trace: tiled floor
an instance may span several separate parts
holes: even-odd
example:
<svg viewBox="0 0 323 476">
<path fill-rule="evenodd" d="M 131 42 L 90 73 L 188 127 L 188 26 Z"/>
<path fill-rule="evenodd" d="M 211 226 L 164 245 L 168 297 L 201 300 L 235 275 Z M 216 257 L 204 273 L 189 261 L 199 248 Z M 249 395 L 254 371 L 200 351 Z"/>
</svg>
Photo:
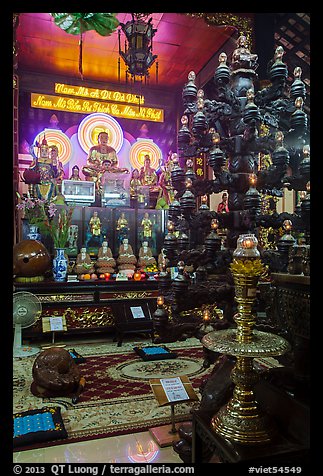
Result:
<svg viewBox="0 0 323 476">
<path fill-rule="evenodd" d="M 23 451 L 14 453 L 13 458 L 13 463 L 130 463 L 170 463 L 183 464 L 183 462 L 175 452 L 171 446 L 160 448 L 148 431 L 143 432 L 76 443 L 65 445 L 63 444 L 50 447 Z"/>
<path fill-rule="evenodd" d="M 137 433 L 93 440 L 69 444 L 63 444 L 36 449 L 13 452 L 13 463 L 130 463 L 170 463 L 183 464 L 183 462 L 171 446 L 165 447 L 160 447 L 155 441 L 149 431 Z M 79 339 L 71 341 L 66 341 L 67 345 L 96 343 L 105 342 L 105 339 Z M 129 339 L 129 345 L 132 345 L 132 339 Z M 126 348 L 127 343 L 123 346 Z"/>
</svg>

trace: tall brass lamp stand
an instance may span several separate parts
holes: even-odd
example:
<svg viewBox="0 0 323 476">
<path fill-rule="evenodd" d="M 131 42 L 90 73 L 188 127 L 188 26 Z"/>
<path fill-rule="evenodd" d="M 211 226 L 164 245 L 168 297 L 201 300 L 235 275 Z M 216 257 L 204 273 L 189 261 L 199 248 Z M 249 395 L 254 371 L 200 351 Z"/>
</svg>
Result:
<svg viewBox="0 0 323 476">
<path fill-rule="evenodd" d="M 256 401 L 253 389 L 259 378 L 253 367 L 253 359 L 257 357 L 264 357 L 282 355 L 291 348 L 285 339 L 270 333 L 253 330 L 257 318 L 252 313 L 252 309 L 256 296 L 257 285 L 260 277 L 267 271 L 260 259 L 260 254 L 257 248 L 258 242 L 254 234 L 244 234 L 239 236 L 236 249 L 233 254 L 233 261 L 230 266 L 235 286 L 235 296 L 238 306 L 238 311 L 234 318 L 237 328 L 210 332 L 202 338 L 202 343 L 206 348 L 216 352 L 236 356 L 236 363 L 231 374 L 232 381 L 235 385 L 232 399 L 214 415 L 211 421 L 211 425 L 215 432 L 228 439 L 247 445 L 267 443 L 271 440 L 275 430 L 269 418 L 259 407 Z"/>
</svg>

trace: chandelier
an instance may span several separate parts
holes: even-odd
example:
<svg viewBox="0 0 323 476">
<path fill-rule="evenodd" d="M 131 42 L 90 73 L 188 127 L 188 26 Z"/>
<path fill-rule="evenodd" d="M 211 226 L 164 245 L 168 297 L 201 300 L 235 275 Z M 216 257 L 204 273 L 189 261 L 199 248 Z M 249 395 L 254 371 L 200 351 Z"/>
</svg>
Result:
<svg viewBox="0 0 323 476">
<path fill-rule="evenodd" d="M 131 13 L 133 19 L 124 24 L 120 22 L 120 29 L 118 30 L 119 40 L 119 55 L 118 70 L 119 82 L 120 80 L 120 57 L 122 57 L 127 68 L 126 71 L 126 82 L 129 74 L 133 81 L 136 81 L 136 77 L 146 80 L 150 76 L 149 71 L 150 67 L 155 63 L 157 56 L 152 53 L 152 39 L 157 30 L 153 28 L 151 17 L 147 22 L 146 19 L 149 14 L 145 13 Z M 126 38 L 125 39 L 124 51 L 122 51 L 121 44 L 121 31 L 123 32 Z M 157 77 L 158 65 L 156 62 L 156 83 L 158 78 Z"/>
</svg>

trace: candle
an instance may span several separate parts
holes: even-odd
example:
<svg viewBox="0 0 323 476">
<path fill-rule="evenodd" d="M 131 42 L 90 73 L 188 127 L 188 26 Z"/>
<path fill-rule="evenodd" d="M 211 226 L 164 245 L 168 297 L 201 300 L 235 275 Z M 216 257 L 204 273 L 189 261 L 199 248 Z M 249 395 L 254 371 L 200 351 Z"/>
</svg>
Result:
<svg viewBox="0 0 323 476">
<path fill-rule="evenodd" d="M 217 229 L 219 224 L 217 219 L 212 219 L 211 222 L 211 228 L 212 230 L 216 230 Z"/>
<path fill-rule="evenodd" d="M 209 309 L 205 309 L 203 312 L 203 320 L 205 321 L 209 321 L 210 319 L 210 313 Z"/>
<path fill-rule="evenodd" d="M 254 247 L 254 244 L 252 240 L 250 239 L 246 239 L 244 240 L 243 240 L 242 244 L 243 248 L 250 249 Z"/>
<path fill-rule="evenodd" d="M 174 224 L 170 219 L 167 224 L 168 233 L 169 232 L 175 231 L 174 230 Z"/>
<path fill-rule="evenodd" d="M 207 195 L 203 195 L 201 198 L 201 202 L 203 203 L 207 203 L 208 198 Z"/>
<path fill-rule="evenodd" d="M 257 178 L 255 174 L 251 174 L 249 180 L 251 186 L 255 186 L 257 181 Z"/>
<path fill-rule="evenodd" d="M 158 296 L 157 299 L 157 304 L 158 306 L 162 306 L 164 303 L 164 297 L 162 296 Z"/>
</svg>

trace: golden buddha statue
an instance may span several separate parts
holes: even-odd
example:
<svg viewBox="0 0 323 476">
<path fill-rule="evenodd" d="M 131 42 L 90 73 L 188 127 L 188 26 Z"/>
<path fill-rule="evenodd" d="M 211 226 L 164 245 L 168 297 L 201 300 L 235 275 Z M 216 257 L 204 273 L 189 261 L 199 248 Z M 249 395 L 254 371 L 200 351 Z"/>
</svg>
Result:
<svg viewBox="0 0 323 476">
<path fill-rule="evenodd" d="M 97 273 L 101 274 L 104 273 L 114 273 L 115 271 L 116 262 L 114 258 L 113 257 L 112 252 L 108 245 L 108 243 L 105 239 L 102 243 L 102 245 L 99 249 L 97 259 L 95 265 Z"/>
<path fill-rule="evenodd" d="M 56 168 L 55 180 L 57 185 L 61 185 L 62 181 L 63 180 L 65 175 L 63 165 L 58 156 L 58 146 L 54 145 L 50 147 L 50 153 L 51 165 L 54 169 L 55 170 Z"/>
<path fill-rule="evenodd" d="M 72 173 L 69 179 L 69 180 L 73 180 L 80 181 L 82 180 L 79 174 L 79 167 L 76 165 L 75 164 L 72 168 Z"/>
<path fill-rule="evenodd" d="M 133 252 L 132 246 L 129 243 L 127 238 L 125 238 L 119 248 L 119 252 L 117 260 L 118 265 L 118 269 L 119 271 L 124 270 L 134 271 L 136 267 L 137 261 L 137 259 Z"/>
<path fill-rule="evenodd" d="M 141 168 L 140 170 L 139 177 L 140 181 L 143 186 L 154 187 L 156 186 L 158 179 L 158 177 L 155 169 L 150 166 L 151 162 L 149 154 L 146 154 L 144 158 L 144 164 Z"/>
<path fill-rule="evenodd" d="M 139 267 L 144 268 L 147 266 L 152 265 L 157 265 L 156 259 L 155 259 L 149 246 L 147 241 L 144 241 L 139 251 L 139 255 L 138 264 Z"/>
<path fill-rule="evenodd" d="M 133 169 L 130 181 L 130 199 L 135 201 L 138 199 L 139 187 L 141 186 L 141 182 L 139 176 L 139 171 L 136 167 L 135 169 Z"/>
<path fill-rule="evenodd" d="M 102 168 L 102 164 L 104 160 L 111 160 L 112 165 L 118 165 L 118 160 L 116 152 L 114 148 L 108 145 L 109 136 L 107 132 L 101 131 L 98 136 L 98 145 L 92 146 L 89 151 L 86 165 L 82 167 L 82 171 L 86 179 L 96 181 L 100 172 Z"/>
<path fill-rule="evenodd" d="M 90 233 L 95 236 L 100 236 L 101 232 L 101 221 L 97 211 L 94 211 L 92 216 L 89 221 L 89 225 Z"/>
<path fill-rule="evenodd" d="M 122 212 L 116 223 L 117 239 L 119 244 L 120 244 L 125 240 L 123 239 L 128 237 L 128 233 L 130 229 L 129 226 L 128 221 L 126 217 L 124 212 Z"/>
<path fill-rule="evenodd" d="M 162 169 L 160 176 L 159 175 L 158 185 L 160 188 L 156 206 L 156 209 L 162 209 L 160 208 L 168 209 L 170 204 L 174 201 L 174 190 L 172 185 L 171 176 L 171 171 L 173 163 L 171 159 L 168 159 L 165 165 Z"/>
<path fill-rule="evenodd" d="M 86 274 L 90 274 L 94 273 L 95 269 L 90 257 L 85 247 L 81 248 L 80 252 L 77 256 L 76 262 L 74 267 L 74 271 L 77 275 Z"/>
<path fill-rule="evenodd" d="M 150 221 L 148 212 L 145 212 L 144 216 L 141 222 L 142 231 L 143 239 L 150 239 L 152 236 L 152 229 L 153 225 L 151 219 Z"/>
</svg>

